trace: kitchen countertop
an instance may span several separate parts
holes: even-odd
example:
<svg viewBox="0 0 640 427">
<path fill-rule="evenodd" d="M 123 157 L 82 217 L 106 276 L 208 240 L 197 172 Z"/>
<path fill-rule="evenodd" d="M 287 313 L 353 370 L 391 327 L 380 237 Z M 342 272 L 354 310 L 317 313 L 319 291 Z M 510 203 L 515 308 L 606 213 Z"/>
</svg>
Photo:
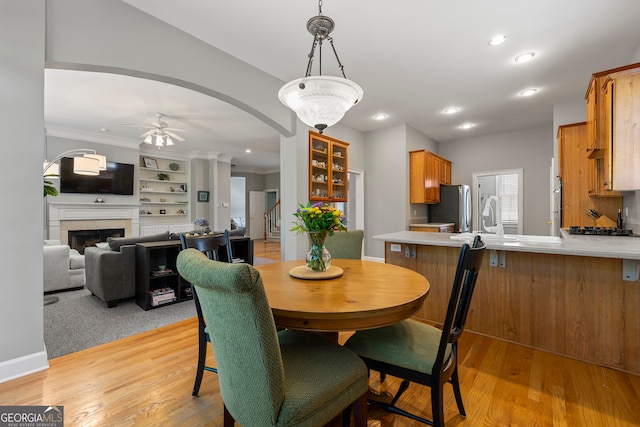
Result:
<svg viewBox="0 0 640 427">
<path fill-rule="evenodd" d="M 438 227 L 449 226 L 453 226 L 456 224 L 452 223 L 420 223 L 416 224 L 409 224 L 409 227 Z"/>
<path fill-rule="evenodd" d="M 539 243 L 508 241 L 500 242 L 487 240 L 487 248 L 496 250 L 567 255 L 607 258 L 640 260 L 640 238 L 629 236 L 597 236 L 571 235 L 564 233 L 559 243 Z M 435 233 L 412 231 L 403 231 L 373 236 L 373 239 L 389 242 L 424 245 L 460 247 L 466 240 L 453 240 L 450 236 L 460 237 L 460 233 Z"/>
</svg>

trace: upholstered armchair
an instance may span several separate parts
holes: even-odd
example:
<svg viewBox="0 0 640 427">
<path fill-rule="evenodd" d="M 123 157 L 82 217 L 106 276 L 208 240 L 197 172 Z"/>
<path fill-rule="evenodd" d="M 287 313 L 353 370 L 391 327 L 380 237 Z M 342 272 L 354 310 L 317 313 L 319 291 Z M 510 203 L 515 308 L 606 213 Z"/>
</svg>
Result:
<svg viewBox="0 0 640 427">
<path fill-rule="evenodd" d="M 77 250 L 71 249 L 68 245 L 64 245 L 58 240 L 45 240 L 43 248 L 43 283 L 44 292 L 48 292 L 73 288 L 82 288 L 85 284 L 85 259 Z"/>
</svg>

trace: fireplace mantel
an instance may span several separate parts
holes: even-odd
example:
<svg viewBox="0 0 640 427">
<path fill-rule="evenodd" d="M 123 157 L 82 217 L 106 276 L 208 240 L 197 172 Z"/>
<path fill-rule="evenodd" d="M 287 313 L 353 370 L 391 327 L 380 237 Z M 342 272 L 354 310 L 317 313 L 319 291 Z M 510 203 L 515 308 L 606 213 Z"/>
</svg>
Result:
<svg viewBox="0 0 640 427">
<path fill-rule="evenodd" d="M 110 221 L 116 221 L 120 223 L 125 222 L 126 236 L 137 236 L 139 231 L 139 211 L 140 205 L 137 203 L 106 203 L 84 202 L 66 202 L 48 201 L 48 231 L 49 239 L 56 239 L 66 243 L 67 238 L 66 233 L 61 233 L 61 227 L 66 228 L 63 223 L 73 221 L 77 222 L 86 221 L 97 221 L 95 228 L 110 228 L 104 225 Z"/>
</svg>

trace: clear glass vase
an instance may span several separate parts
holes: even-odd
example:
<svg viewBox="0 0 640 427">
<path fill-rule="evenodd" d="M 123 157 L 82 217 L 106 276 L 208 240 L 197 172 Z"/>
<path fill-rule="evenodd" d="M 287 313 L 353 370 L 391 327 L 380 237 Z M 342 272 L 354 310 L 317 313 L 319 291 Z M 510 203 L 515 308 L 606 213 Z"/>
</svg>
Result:
<svg viewBox="0 0 640 427">
<path fill-rule="evenodd" d="M 325 240 L 329 232 L 308 232 L 309 250 L 305 258 L 308 269 L 315 272 L 323 272 L 329 269 L 331 262 L 331 255 L 325 246 Z"/>
</svg>

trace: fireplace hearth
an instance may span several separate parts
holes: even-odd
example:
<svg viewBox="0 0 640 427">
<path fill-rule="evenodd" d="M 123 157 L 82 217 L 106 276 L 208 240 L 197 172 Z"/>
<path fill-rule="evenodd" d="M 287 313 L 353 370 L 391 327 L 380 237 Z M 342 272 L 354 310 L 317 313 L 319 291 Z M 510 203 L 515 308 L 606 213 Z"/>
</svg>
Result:
<svg viewBox="0 0 640 427">
<path fill-rule="evenodd" d="M 76 249 L 80 254 L 84 254 L 84 249 L 88 247 L 93 246 L 100 242 L 105 242 L 108 237 L 124 237 L 125 233 L 124 228 L 119 228 L 115 229 L 104 229 L 82 230 L 68 230 L 68 239 L 69 245 L 72 249 Z"/>
</svg>

